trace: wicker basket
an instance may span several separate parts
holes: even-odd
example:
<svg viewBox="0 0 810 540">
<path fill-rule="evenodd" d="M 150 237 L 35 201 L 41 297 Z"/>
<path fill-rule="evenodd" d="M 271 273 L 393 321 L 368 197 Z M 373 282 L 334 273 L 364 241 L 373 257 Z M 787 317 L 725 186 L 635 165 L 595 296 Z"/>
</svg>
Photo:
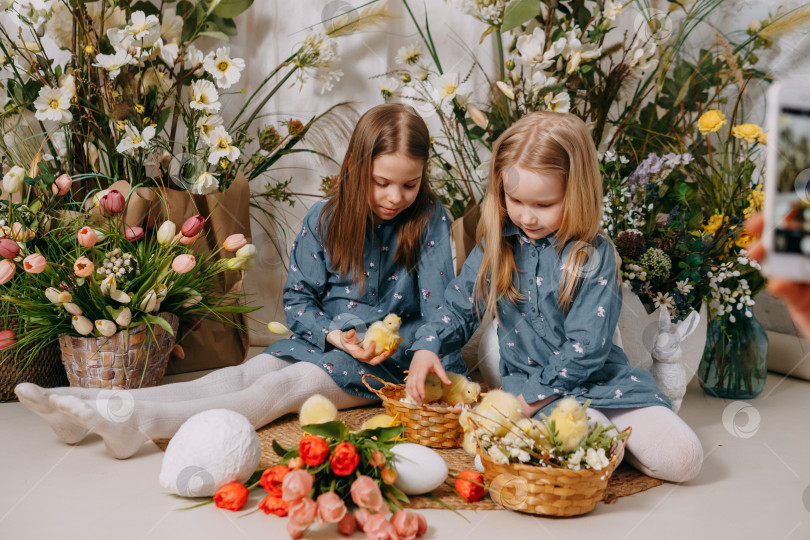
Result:
<svg viewBox="0 0 810 540">
<path fill-rule="evenodd" d="M 602 500 L 609 480 L 617 466 L 631 431 L 629 426 L 625 431 L 628 435 L 613 447 L 611 463 L 605 468 L 600 470 L 587 469 L 576 471 L 567 468 L 534 466 L 518 463 L 496 464 L 479 445 L 478 452 L 484 467 L 484 474 L 490 485 L 490 493 L 493 501 L 509 509 L 528 513 L 555 516 L 572 516 L 584 514 L 593 510 L 598 502 Z"/>
<path fill-rule="evenodd" d="M 367 374 L 363 376 L 363 382 L 370 391 L 380 397 L 387 414 L 400 420 L 405 428 L 404 435 L 406 440 L 426 446 L 436 448 L 453 448 L 461 446 L 463 431 L 459 423 L 459 419 L 462 409 L 424 405 L 420 406 L 400 401 L 405 395 L 405 385 L 397 385 L 386 382 L 373 375 Z M 383 384 L 382 388 L 378 390 L 371 387 L 366 380 L 367 376 Z"/>
<path fill-rule="evenodd" d="M 0 402 L 17 401 L 14 390 L 17 384 L 24 382 L 30 382 L 46 388 L 65 386 L 69 383 L 60 359 L 60 348 L 56 341 L 40 350 L 38 354 L 24 367 L 16 363 L 6 354 L 0 355 Z"/>
<path fill-rule="evenodd" d="M 157 386 L 163 377 L 169 356 L 175 342 L 175 337 L 161 327 L 154 324 L 148 332 L 146 325 L 140 325 L 130 329 L 121 331 L 110 337 L 92 337 L 60 336 L 59 341 L 62 352 L 62 361 L 71 386 L 112 389 L 128 389 L 142 387 Z M 160 313 L 162 317 L 168 321 L 174 333 L 178 330 L 179 320 L 176 315 L 169 313 Z"/>
</svg>

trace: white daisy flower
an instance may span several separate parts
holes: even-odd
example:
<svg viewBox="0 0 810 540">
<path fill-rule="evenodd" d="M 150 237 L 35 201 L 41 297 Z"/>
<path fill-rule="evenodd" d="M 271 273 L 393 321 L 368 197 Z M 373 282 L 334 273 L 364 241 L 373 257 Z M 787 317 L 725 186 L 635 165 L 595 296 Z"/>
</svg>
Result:
<svg viewBox="0 0 810 540">
<path fill-rule="evenodd" d="M 676 286 L 678 290 L 681 294 L 686 295 L 690 293 L 694 289 L 693 285 L 689 284 L 687 280 L 676 281 Z"/>
<path fill-rule="evenodd" d="M 239 158 L 240 154 L 240 150 L 236 147 L 232 145 L 232 139 L 223 126 L 217 126 L 211 133 L 207 141 L 210 146 L 212 151 L 208 159 L 209 163 L 216 164 L 222 159 L 226 159 L 232 162 Z"/>
<path fill-rule="evenodd" d="M 203 66 L 205 58 L 205 54 L 192 44 L 187 47 L 183 65 L 184 69 L 191 69 L 198 66 L 192 73 L 195 77 L 199 77 L 203 75 L 205 71 Z"/>
<path fill-rule="evenodd" d="M 664 306 L 667 310 L 674 309 L 675 305 L 674 301 L 668 293 L 663 293 L 659 292 L 653 300 L 654 306 L 657 308 Z"/>
<path fill-rule="evenodd" d="M 143 41 L 145 46 L 153 44 L 159 35 L 160 22 L 157 16 L 153 15 L 146 16 L 143 11 L 137 11 L 132 13 L 132 24 L 125 28 L 126 34 L 133 39 L 139 41 Z"/>
<path fill-rule="evenodd" d="M 124 134 L 116 149 L 120 153 L 128 155 L 133 155 L 133 150 L 137 149 L 146 148 L 153 137 L 155 136 L 156 130 L 154 126 L 147 126 L 141 133 L 131 123 L 127 123 L 125 127 Z"/>
<path fill-rule="evenodd" d="M 417 42 L 399 48 L 395 56 L 395 63 L 409 65 L 416 65 L 419 61 L 422 55 L 420 44 Z"/>
<path fill-rule="evenodd" d="M 603 14 L 606 20 L 612 21 L 618 16 L 622 13 L 623 5 L 619 2 L 615 3 L 611 0 L 606 0 L 603 7 Z"/>
<path fill-rule="evenodd" d="M 108 72 L 111 79 L 115 79 L 118 75 L 123 67 L 133 63 L 133 57 L 125 50 L 117 48 L 115 54 L 96 54 L 96 63 L 92 66 L 104 68 Z"/>
<path fill-rule="evenodd" d="M 39 120 L 43 121 L 48 120 L 65 123 L 72 121 L 72 113 L 69 111 L 71 95 L 69 89 L 65 88 L 52 88 L 44 85 L 40 90 L 37 98 L 34 103 L 36 110 L 35 117 Z"/>
<path fill-rule="evenodd" d="M 601 55 L 601 49 L 592 43 L 583 44 L 579 38 L 579 29 L 576 28 L 566 32 L 566 42 L 565 47 L 562 52 L 563 57 L 568 60 L 568 65 L 566 73 L 570 74 L 577 70 L 583 60 L 589 60 L 597 58 Z"/>
<path fill-rule="evenodd" d="M 214 54 L 209 54 L 205 59 L 203 64 L 205 70 L 213 76 L 219 88 L 228 88 L 240 80 L 241 72 L 245 67 L 245 63 L 242 58 L 230 58 L 230 47 L 219 47 Z"/>
<path fill-rule="evenodd" d="M 211 112 L 215 112 L 219 110 L 221 106 L 217 90 L 212 82 L 205 80 L 197 80 L 192 83 L 189 89 L 190 97 L 190 105 L 193 109 Z"/>
<path fill-rule="evenodd" d="M 385 77 L 380 80 L 380 91 L 383 98 L 387 101 L 392 97 L 399 87 L 399 82 L 397 79 L 390 77 Z"/>
<path fill-rule="evenodd" d="M 209 138 L 213 130 L 217 127 L 223 125 L 223 119 L 220 115 L 214 114 L 213 115 L 209 115 L 199 118 L 196 124 L 196 128 L 202 138 L 207 141 Z"/>
<path fill-rule="evenodd" d="M 212 174 L 208 172 L 203 172 L 197 179 L 191 189 L 191 193 L 199 195 L 206 195 L 218 191 L 219 185 L 217 178 Z"/>
<path fill-rule="evenodd" d="M 554 50 L 544 51 L 545 47 L 545 34 L 542 28 L 537 27 L 531 35 L 522 35 L 517 39 L 516 46 L 518 52 L 522 63 L 536 67 L 538 69 L 542 70 L 552 65 L 554 56 L 559 52 Z"/>
</svg>

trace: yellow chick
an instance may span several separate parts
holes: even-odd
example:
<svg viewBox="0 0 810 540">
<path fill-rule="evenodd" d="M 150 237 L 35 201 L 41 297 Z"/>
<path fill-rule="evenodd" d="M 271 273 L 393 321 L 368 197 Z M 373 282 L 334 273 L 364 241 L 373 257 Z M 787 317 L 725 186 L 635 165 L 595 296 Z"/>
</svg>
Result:
<svg viewBox="0 0 810 540">
<path fill-rule="evenodd" d="M 401 322 L 401 318 L 394 314 L 389 314 L 381 321 L 375 321 L 371 325 L 366 333 L 362 344 L 364 348 L 368 348 L 372 340 L 375 344 L 375 354 L 379 355 L 384 351 L 388 351 L 392 352 L 396 351 L 403 338 L 398 332 Z"/>
<path fill-rule="evenodd" d="M 517 423 L 518 428 L 538 445 L 550 451 L 552 447 L 545 424 L 541 421 L 523 417 Z"/>
<path fill-rule="evenodd" d="M 471 404 L 477 401 L 481 389 L 479 384 L 468 380 L 465 376 L 455 373 L 447 372 L 447 376 L 451 381 L 451 385 L 442 385 L 442 400 L 450 405 L 463 404 Z"/>
<path fill-rule="evenodd" d="M 505 435 L 522 416 L 522 408 L 516 397 L 510 393 L 500 390 L 492 390 L 487 393 L 479 405 L 470 411 L 469 416 L 481 427 L 493 435 L 501 437 Z"/>
<path fill-rule="evenodd" d="M 587 414 L 581 405 L 573 398 L 569 397 L 559 401 L 557 406 L 548 417 L 548 422 L 554 421 L 556 431 L 556 435 L 562 444 L 561 450 L 564 452 L 572 451 L 577 448 L 583 439 L 587 436 L 588 432 Z"/>
<path fill-rule="evenodd" d="M 299 415 L 299 422 L 301 426 L 312 424 L 317 424 L 329 422 L 337 419 L 337 415 L 338 411 L 335 405 L 327 398 L 319 394 L 314 394 L 307 399 L 302 406 Z"/>
<path fill-rule="evenodd" d="M 463 436 L 462 441 L 462 447 L 468 454 L 475 455 L 477 452 L 477 442 L 474 433 L 471 431 L 466 431 Z"/>
<path fill-rule="evenodd" d="M 366 420 L 361 426 L 361 430 L 373 429 L 381 427 L 390 427 L 395 425 L 395 419 L 387 414 L 378 414 Z"/>
<path fill-rule="evenodd" d="M 425 397 L 422 403 L 432 403 L 441 399 L 443 394 L 443 384 L 437 375 L 433 373 L 429 373 L 426 378 L 424 386 L 425 392 Z M 415 402 L 417 401 L 406 391 L 406 397 Z"/>
</svg>

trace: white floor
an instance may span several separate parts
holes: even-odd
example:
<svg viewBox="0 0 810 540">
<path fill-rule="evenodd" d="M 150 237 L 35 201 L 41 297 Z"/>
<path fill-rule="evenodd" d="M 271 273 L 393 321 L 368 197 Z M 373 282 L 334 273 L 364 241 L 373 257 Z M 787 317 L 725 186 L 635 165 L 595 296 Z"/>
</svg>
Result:
<svg viewBox="0 0 810 540">
<path fill-rule="evenodd" d="M 583 517 L 563 519 L 540 518 L 506 511 L 463 512 L 465 519 L 445 509 L 424 511 L 429 523 L 428 539 L 504 538 L 695 539 L 810 539 L 810 415 L 806 414 L 810 383 L 770 373 L 765 391 L 759 398 L 746 402 L 734 402 L 706 397 L 692 381 L 681 414 L 702 439 L 706 458 L 698 479 L 683 485 L 667 484 L 608 505 L 599 504 L 594 512 Z M 62 444 L 44 422 L 17 403 L 0 404 L 0 539 L 99 539 L 110 540 L 187 538 L 204 539 L 241 538 L 266 540 L 286 538 L 285 519 L 248 512 L 232 513 L 209 506 L 189 511 L 177 511 L 188 504 L 162 492 L 157 480 L 163 454 L 150 442 L 131 460 L 118 461 L 108 456 L 99 437 L 92 435 L 75 447 Z M 310 532 L 307 538 L 340 538 L 334 526 Z M 255 509 L 260 495 L 257 491 L 247 506 Z"/>
</svg>

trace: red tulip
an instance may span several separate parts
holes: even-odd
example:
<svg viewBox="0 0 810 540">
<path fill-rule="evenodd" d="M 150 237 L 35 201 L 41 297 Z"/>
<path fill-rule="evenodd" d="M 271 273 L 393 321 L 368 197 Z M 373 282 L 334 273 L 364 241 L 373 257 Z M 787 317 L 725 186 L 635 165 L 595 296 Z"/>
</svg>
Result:
<svg viewBox="0 0 810 540">
<path fill-rule="evenodd" d="M 197 215 L 191 217 L 186 220 L 181 228 L 181 232 L 183 236 L 188 237 L 193 237 L 201 232 L 205 223 L 205 219 L 201 215 L 197 214 Z"/>
<path fill-rule="evenodd" d="M 108 215 L 120 214 L 123 211 L 125 204 L 124 196 L 117 190 L 111 190 L 101 198 L 100 205 L 103 212 Z"/>
<path fill-rule="evenodd" d="M 10 330 L 0 331 L 0 351 L 3 351 L 13 346 L 17 342 L 15 333 Z"/>
<path fill-rule="evenodd" d="M 56 178 L 56 179 L 52 185 L 52 191 L 54 195 L 62 196 L 68 193 L 70 189 L 72 182 L 71 177 L 67 174 L 63 174 Z"/>
<path fill-rule="evenodd" d="M 127 226 L 125 229 L 125 234 L 127 241 L 134 242 L 144 237 L 144 231 L 142 227 L 135 226 L 131 227 Z"/>
<path fill-rule="evenodd" d="M 20 250 L 20 246 L 14 241 L 5 237 L 0 240 L 0 256 L 6 259 L 12 259 L 16 258 L 19 254 Z"/>
</svg>

